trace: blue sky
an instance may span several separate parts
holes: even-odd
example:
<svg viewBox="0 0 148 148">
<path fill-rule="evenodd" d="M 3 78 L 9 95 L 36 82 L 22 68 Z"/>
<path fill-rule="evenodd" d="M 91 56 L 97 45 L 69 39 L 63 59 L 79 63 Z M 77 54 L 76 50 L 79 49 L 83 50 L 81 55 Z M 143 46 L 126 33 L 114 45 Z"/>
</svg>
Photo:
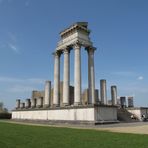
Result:
<svg viewBox="0 0 148 148">
<path fill-rule="evenodd" d="M 91 30 L 90 37 L 97 49 L 95 53 L 96 88 L 99 88 L 99 83 L 100 79 L 107 79 L 108 94 L 108 98 L 110 98 L 110 85 L 118 85 L 118 96 L 124 96 L 133 95 L 134 97 L 136 106 L 148 106 L 148 72 L 147 68 L 148 46 L 148 0 L 0 0 L 0 101 L 3 101 L 6 107 L 10 109 L 14 108 L 16 99 L 18 98 L 25 99 L 31 96 L 31 91 L 35 89 L 40 90 L 44 89 L 44 80 L 50 80 L 53 82 L 53 60 L 52 52 L 54 51 L 59 40 L 59 32 L 75 22 L 80 21 L 87 21 Z M 82 84 L 83 88 L 87 88 L 87 56 L 86 51 L 82 49 Z M 71 84 L 73 84 L 73 50 L 71 53 Z M 63 57 L 61 57 L 61 67 L 63 66 Z M 62 78 L 63 69 L 61 68 L 61 80 Z"/>
</svg>

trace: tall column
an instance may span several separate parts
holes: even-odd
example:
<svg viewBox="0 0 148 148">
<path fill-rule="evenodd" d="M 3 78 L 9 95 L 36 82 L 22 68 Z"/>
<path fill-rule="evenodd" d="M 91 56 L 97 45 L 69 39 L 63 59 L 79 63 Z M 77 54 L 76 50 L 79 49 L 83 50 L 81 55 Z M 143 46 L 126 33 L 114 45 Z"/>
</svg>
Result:
<svg viewBox="0 0 148 148">
<path fill-rule="evenodd" d="M 100 79 L 100 94 L 101 100 L 101 104 L 107 105 L 107 91 L 106 84 L 106 80 L 102 79 L 101 81 Z"/>
<path fill-rule="evenodd" d="M 60 97 L 59 99 L 60 95 L 60 54 L 57 50 L 54 54 L 55 55 L 54 70 L 54 87 L 53 102 L 54 107 L 55 106 L 59 106 L 60 104 Z"/>
<path fill-rule="evenodd" d="M 20 104 L 20 108 L 23 109 L 25 107 L 25 103 L 21 102 Z"/>
<path fill-rule="evenodd" d="M 30 108 L 31 102 L 30 104 L 30 99 L 26 99 L 25 106 L 25 108 Z"/>
<path fill-rule="evenodd" d="M 37 100 L 37 108 L 39 108 L 43 107 L 43 98 L 42 97 L 38 97 Z"/>
<path fill-rule="evenodd" d="M 88 89 L 89 93 L 88 104 L 95 104 L 96 103 L 95 96 L 95 80 L 94 65 L 94 54 L 95 48 L 93 47 L 88 47 L 90 48 L 86 48 L 88 53 Z"/>
<path fill-rule="evenodd" d="M 69 74 L 70 76 L 69 71 L 69 61 L 70 63 L 69 58 L 69 48 L 67 48 L 63 51 L 64 55 L 64 68 L 63 83 L 63 105 L 66 105 L 64 106 L 69 105 L 69 83 L 70 79 L 69 81 L 70 77 Z"/>
<path fill-rule="evenodd" d="M 16 109 L 19 109 L 20 107 L 20 99 L 17 99 L 16 102 Z"/>
<path fill-rule="evenodd" d="M 46 81 L 45 84 L 45 93 L 44 102 L 44 106 L 45 108 L 50 106 L 51 102 L 51 81 Z"/>
<path fill-rule="evenodd" d="M 112 105 L 117 105 L 117 87 L 115 86 L 111 86 L 111 95 Z"/>
<path fill-rule="evenodd" d="M 31 108 L 32 108 L 36 107 L 35 103 L 35 99 L 33 97 L 31 100 Z"/>
<path fill-rule="evenodd" d="M 77 105 L 81 104 L 81 48 L 80 44 L 76 43 L 74 46 L 74 88 L 75 86 L 74 91 L 74 104 Z"/>
</svg>

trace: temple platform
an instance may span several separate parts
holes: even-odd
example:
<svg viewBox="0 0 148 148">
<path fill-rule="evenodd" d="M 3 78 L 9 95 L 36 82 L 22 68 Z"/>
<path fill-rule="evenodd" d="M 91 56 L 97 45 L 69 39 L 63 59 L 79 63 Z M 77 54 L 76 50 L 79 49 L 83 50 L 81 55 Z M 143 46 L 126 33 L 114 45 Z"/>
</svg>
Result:
<svg viewBox="0 0 148 148">
<path fill-rule="evenodd" d="M 113 123 L 118 122 L 117 117 L 117 108 L 116 106 L 94 105 L 89 105 L 87 106 L 69 106 L 65 107 L 47 108 L 35 108 L 21 109 L 13 110 L 12 113 L 12 119 L 19 120 L 29 120 L 48 121 L 52 123 L 79 123 L 77 124 L 83 123 L 94 124 Z"/>
</svg>

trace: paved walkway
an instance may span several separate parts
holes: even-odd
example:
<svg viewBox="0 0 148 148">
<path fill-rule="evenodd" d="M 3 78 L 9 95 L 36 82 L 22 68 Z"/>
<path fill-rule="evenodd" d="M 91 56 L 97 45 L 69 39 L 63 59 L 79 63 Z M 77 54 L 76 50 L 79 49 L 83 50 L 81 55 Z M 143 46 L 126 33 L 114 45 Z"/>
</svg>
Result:
<svg viewBox="0 0 148 148">
<path fill-rule="evenodd" d="M 59 127 L 66 127 L 70 128 L 85 129 L 103 130 L 107 131 L 123 133 L 129 133 L 144 134 L 148 134 L 148 122 L 142 122 L 126 123 L 111 124 L 97 125 L 83 125 L 67 124 L 51 124 L 53 125 L 49 124 L 40 123 L 30 122 L 21 122 L 10 120 L 0 120 L 0 122 L 5 122 L 17 124 L 30 125 L 38 126 L 42 126 Z"/>
</svg>

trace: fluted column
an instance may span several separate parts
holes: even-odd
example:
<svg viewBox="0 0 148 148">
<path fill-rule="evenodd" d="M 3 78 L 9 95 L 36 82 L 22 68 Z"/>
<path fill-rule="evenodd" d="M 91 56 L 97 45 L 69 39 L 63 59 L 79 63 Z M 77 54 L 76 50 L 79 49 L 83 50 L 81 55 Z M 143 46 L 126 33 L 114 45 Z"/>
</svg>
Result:
<svg viewBox="0 0 148 148">
<path fill-rule="evenodd" d="M 94 54 L 95 48 L 93 47 L 88 47 L 87 49 L 86 47 L 88 54 L 88 89 L 89 93 L 88 104 L 95 104 L 96 103 L 95 96 L 95 80 L 94 65 Z"/>
<path fill-rule="evenodd" d="M 69 58 L 69 48 L 67 48 L 63 51 L 64 55 L 64 67 L 63 82 L 63 105 L 66 105 L 64 106 L 69 105 L 69 83 L 70 79 L 69 81 L 70 77 L 69 74 L 70 76 L 69 71 L 69 61 L 70 63 Z"/>
<path fill-rule="evenodd" d="M 75 86 L 74 91 L 74 104 L 77 105 L 81 104 L 81 48 L 80 44 L 76 43 L 74 46 L 74 88 Z"/>
<path fill-rule="evenodd" d="M 43 98 L 42 97 L 38 97 L 37 100 L 37 108 L 39 108 L 43 107 Z"/>
<path fill-rule="evenodd" d="M 53 102 L 54 107 L 55 106 L 59 106 L 60 104 L 60 97 L 59 99 L 60 95 L 60 52 L 56 51 L 54 54 L 55 58 L 54 67 L 54 87 Z"/>
<path fill-rule="evenodd" d="M 46 81 L 45 84 L 45 93 L 44 102 L 44 106 L 45 108 L 50 106 L 51 102 L 51 81 Z"/>
<path fill-rule="evenodd" d="M 23 109 L 25 107 L 25 103 L 21 102 L 20 104 L 20 108 Z"/>
<path fill-rule="evenodd" d="M 31 108 L 35 108 L 36 106 L 36 100 L 37 99 L 33 98 L 31 100 Z"/>
<path fill-rule="evenodd" d="M 16 102 L 16 109 L 20 108 L 20 99 L 17 99 Z"/>
<path fill-rule="evenodd" d="M 26 99 L 25 106 L 25 108 L 30 108 L 31 103 L 30 100 L 31 99 Z"/>
<path fill-rule="evenodd" d="M 111 86 L 111 95 L 112 105 L 117 105 L 117 87 L 115 86 Z"/>
<path fill-rule="evenodd" d="M 107 105 L 107 91 L 106 84 L 106 80 L 102 79 L 101 81 L 100 79 L 100 94 L 101 100 L 101 104 Z"/>
</svg>

